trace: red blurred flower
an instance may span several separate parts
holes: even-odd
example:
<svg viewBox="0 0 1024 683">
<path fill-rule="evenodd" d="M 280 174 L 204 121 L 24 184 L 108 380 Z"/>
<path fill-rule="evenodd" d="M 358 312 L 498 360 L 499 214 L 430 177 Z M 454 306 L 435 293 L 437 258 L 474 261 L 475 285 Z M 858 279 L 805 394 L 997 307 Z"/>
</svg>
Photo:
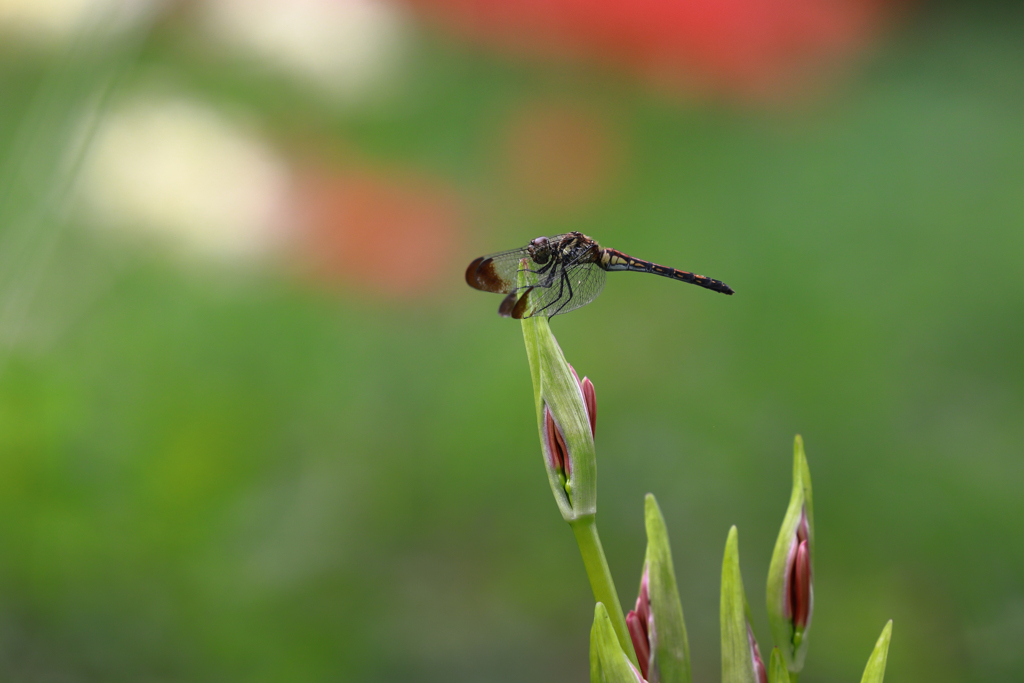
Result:
<svg viewBox="0 0 1024 683">
<path fill-rule="evenodd" d="M 402 298 L 429 295 L 447 277 L 464 231 L 464 213 L 454 193 L 431 180 L 407 177 L 393 177 L 365 172 L 345 172 L 317 169 L 299 177 L 297 195 L 302 227 L 299 239 L 299 253 L 318 277 L 338 281 L 355 288 Z"/>
<path fill-rule="evenodd" d="M 866 45 L 893 9 L 903 4 L 873 0 L 516 0 L 409 0 L 461 32 L 521 52 L 577 56 L 618 64 L 660 81 L 709 87 L 721 91 L 761 96 L 774 94 L 806 73 Z"/>
</svg>

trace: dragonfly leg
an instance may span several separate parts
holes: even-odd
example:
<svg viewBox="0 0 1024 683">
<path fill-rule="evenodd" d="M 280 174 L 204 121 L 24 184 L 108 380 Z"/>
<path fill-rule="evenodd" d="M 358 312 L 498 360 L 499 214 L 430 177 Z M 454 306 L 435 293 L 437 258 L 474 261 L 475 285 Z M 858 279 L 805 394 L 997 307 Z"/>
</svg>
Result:
<svg viewBox="0 0 1024 683">
<path fill-rule="evenodd" d="M 565 271 L 562 271 L 559 281 L 559 294 L 549 303 L 540 309 L 531 313 L 531 317 L 539 314 L 556 303 L 561 299 L 564 292 L 565 285 L 568 281 Z M 571 293 L 571 286 L 570 291 Z"/>
<path fill-rule="evenodd" d="M 538 270 L 526 268 L 520 268 L 520 272 L 525 272 L 535 274 L 545 274 L 552 266 L 554 262 L 550 262 Z"/>
<path fill-rule="evenodd" d="M 569 289 L 568 297 L 566 297 L 562 304 L 551 316 L 558 315 L 561 311 L 571 300 L 573 296 L 573 292 L 571 284 L 567 272 L 563 271 L 562 277 L 564 281 L 565 285 Z"/>
</svg>

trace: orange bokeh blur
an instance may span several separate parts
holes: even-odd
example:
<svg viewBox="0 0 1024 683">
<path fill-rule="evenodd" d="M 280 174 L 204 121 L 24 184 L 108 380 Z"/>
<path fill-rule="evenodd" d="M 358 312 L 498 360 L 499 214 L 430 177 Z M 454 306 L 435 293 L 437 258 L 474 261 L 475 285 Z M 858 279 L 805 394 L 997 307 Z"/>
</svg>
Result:
<svg viewBox="0 0 1024 683">
<path fill-rule="evenodd" d="M 361 169 L 344 171 L 315 168 L 300 172 L 296 196 L 300 208 L 302 228 L 297 241 L 300 257 L 317 279 L 340 283 L 351 289 L 396 298 L 413 298 L 431 293 L 443 282 L 445 274 L 453 268 L 454 247 L 465 231 L 465 214 L 455 194 L 432 179 L 381 174 Z"/>
<path fill-rule="evenodd" d="M 623 143 L 595 113 L 580 106 L 563 103 L 545 102 L 528 105 L 513 113 L 508 122 L 503 142 L 507 176 L 511 190 L 538 209 L 564 211 L 585 208 L 599 199 L 603 191 L 608 190 L 620 167 Z"/>
</svg>

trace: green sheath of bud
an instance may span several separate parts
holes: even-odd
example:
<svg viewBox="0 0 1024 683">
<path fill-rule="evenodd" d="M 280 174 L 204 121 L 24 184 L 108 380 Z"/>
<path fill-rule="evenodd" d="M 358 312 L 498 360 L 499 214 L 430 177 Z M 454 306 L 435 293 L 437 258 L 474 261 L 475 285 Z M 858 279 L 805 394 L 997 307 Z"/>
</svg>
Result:
<svg viewBox="0 0 1024 683">
<path fill-rule="evenodd" d="M 648 570 L 650 606 L 654 628 L 650 633 L 651 649 L 654 655 L 651 669 L 648 673 L 650 683 L 691 683 L 691 671 L 689 646 L 682 608 L 678 592 L 667 531 L 662 514 L 654 496 L 648 493 L 645 499 L 645 523 L 648 542 L 646 556 L 646 566 Z"/>
<path fill-rule="evenodd" d="M 767 609 L 772 637 L 790 671 L 796 673 L 802 670 L 807 650 L 807 630 L 811 624 L 809 618 L 805 627 L 796 629 L 790 609 L 787 613 L 787 582 L 791 579 L 787 573 L 794 541 L 802 517 L 806 513 L 808 537 L 807 544 L 813 576 L 814 529 L 811 481 L 802 439 L 798 434 L 794 444 L 793 485 L 790 502 L 780 529 L 770 565 L 767 584 Z M 813 606 L 813 590 L 810 597 Z"/>
<path fill-rule="evenodd" d="M 890 620 L 883 629 L 879 638 L 869 659 L 860 683 L 883 683 L 887 659 L 887 653 L 891 637 L 892 625 L 892 620 Z"/>
<path fill-rule="evenodd" d="M 790 683 L 789 673 L 782 658 L 781 651 L 777 647 L 772 650 L 768 674 L 768 683 Z"/>
<path fill-rule="evenodd" d="M 522 319 L 522 326 L 533 382 L 539 431 L 550 485 L 562 516 L 568 523 L 596 513 L 596 457 L 594 441 L 581 389 L 550 329 L 547 317 L 541 315 Z M 549 408 L 565 440 L 571 460 L 571 473 L 565 484 L 560 478 L 560 473 L 553 468 L 544 445 L 546 441 L 544 413 L 545 405 Z M 530 274 L 521 269 L 518 281 L 520 287 L 528 286 Z"/>
<path fill-rule="evenodd" d="M 595 615 L 590 637 L 590 661 L 591 683 L 643 683 L 643 679 L 633 666 L 626 654 L 622 649 L 611 622 L 608 612 L 603 603 L 597 602 L 595 609 Z"/>
<path fill-rule="evenodd" d="M 720 612 L 722 648 L 722 683 L 757 683 L 748 632 L 749 611 L 743 586 L 739 563 L 737 527 L 733 526 L 729 532 L 723 561 Z"/>
</svg>

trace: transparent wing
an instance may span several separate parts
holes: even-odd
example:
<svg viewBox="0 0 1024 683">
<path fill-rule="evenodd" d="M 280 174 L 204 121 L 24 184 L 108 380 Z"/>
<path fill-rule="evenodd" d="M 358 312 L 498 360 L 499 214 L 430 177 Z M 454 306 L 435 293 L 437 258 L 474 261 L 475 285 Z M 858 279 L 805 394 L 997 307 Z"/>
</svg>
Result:
<svg viewBox="0 0 1024 683">
<path fill-rule="evenodd" d="M 469 264 L 465 275 L 467 283 L 471 286 L 479 290 L 497 293 L 508 293 L 514 291 L 516 287 L 516 279 L 520 262 L 524 258 L 530 259 L 527 247 L 511 250 L 477 258 Z M 527 261 L 532 264 L 532 260 Z"/>
<path fill-rule="evenodd" d="M 474 259 L 466 270 L 466 280 L 469 285 L 479 290 L 498 293 L 509 293 L 515 291 L 520 262 L 523 258 L 528 259 L 527 267 L 539 274 L 539 286 L 545 286 L 555 275 L 555 265 L 550 261 L 546 264 L 538 264 L 529 257 L 528 246 L 496 253 Z M 564 235 L 558 235 L 547 239 L 553 242 L 559 242 Z"/>
<path fill-rule="evenodd" d="M 602 291 L 605 282 L 606 272 L 593 263 L 571 265 L 557 271 L 548 284 L 535 286 L 525 296 L 529 297 L 527 305 L 519 307 L 523 314 L 517 317 L 531 317 L 537 315 L 543 315 L 550 317 L 575 310 L 593 301 Z"/>
</svg>

